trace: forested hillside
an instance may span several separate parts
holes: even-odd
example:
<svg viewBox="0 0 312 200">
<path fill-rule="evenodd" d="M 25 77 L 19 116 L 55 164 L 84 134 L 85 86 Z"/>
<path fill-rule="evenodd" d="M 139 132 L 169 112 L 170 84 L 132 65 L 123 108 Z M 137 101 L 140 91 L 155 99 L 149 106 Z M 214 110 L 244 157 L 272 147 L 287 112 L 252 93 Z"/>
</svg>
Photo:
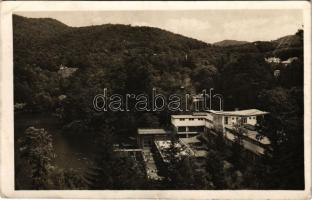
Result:
<svg viewBox="0 0 312 200">
<path fill-rule="evenodd" d="M 223 46 L 223 47 L 227 46 L 231 46 L 238 45 L 246 44 L 249 42 L 245 41 L 229 40 L 224 40 L 217 42 L 213 43 L 214 45 L 219 46 Z"/>
<path fill-rule="evenodd" d="M 266 135 L 273 141 L 274 151 L 272 168 L 266 177 L 262 180 L 267 189 L 303 189 L 303 33 L 301 29 L 293 35 L 270 41 L 259 41 L 228 46 L 214 45 L 156 28 L 148 27 L 135 27 L 128 25 L 117 25 L 109 24 L 85 27 L 70 27 L 52 19 L 31 19 L 14 15 L 13 20 L 14 56 L 14 98 L 15 104 L 26 104 L 22 112 L 40 112 L 47 111 L 57 114 L 62 120 L 64 129 L 67 135 L 95 137 L 109 126 L 114 129 L 114 134 L 128 134 L 134 136 L 138 127 L 167 127 L 169 123 L 169 112 L 145 113 L 132 112 L 126 113 L 98 113 L 93 109 L 92 100 L 95 95 L 103 92 L 103 88 L 108 88 L 110 93 L 145 93 L 150 94 L 153 87 L 164 94 L 178 93 L 182 94 L 187 92 L 194 94 L 213 87 L 217 93 L 222 94 L 224 99 L 224 110 L 251 108 L 263 109 L 271 113 L 271 121 L 263 126 Z M 269 57 L 278 57 L 283 61 L 294 57 L 298 58 L 286 66 L 282 63 L 274 64 L 264 61 Z M 62 66 L 69 68 L 77 68 L 71 75 L 65 77 L 60 75 Z M 277 78 L 274 74 L 275 69 L 280 69 L 280 74 Z M 250 186 L 250 188 L 257 188 L 262 186 Z M 218 105 L 213 109 L 218 109 Z"/>
</svg>

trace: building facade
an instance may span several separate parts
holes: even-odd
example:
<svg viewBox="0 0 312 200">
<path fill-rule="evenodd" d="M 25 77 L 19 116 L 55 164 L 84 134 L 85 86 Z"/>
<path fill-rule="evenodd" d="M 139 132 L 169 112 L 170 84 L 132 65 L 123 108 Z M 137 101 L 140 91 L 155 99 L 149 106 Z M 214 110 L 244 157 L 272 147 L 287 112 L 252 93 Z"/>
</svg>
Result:
<svg viewBox="0 0 312 200">
<path fill-rule="evenodd" d="M 162 129 L 138 129 L 138 145 L 142 148 L 148 148 L 153 144 L 155 140 L 168 140 L 174 133 L 179 138 L 190 138 L 199 135 L 203 135 L 207 139 L 220 135 L 224 138 L 227 144 L 232 144 L 239 135 L 242 139 L 241 145 L 248 151 L 256 155 L 263 155 L 270 145 L 270 140 L 265 136 L 261 135 L 257 132 L 255 127 L 261 118 L 262 118 L 269 113 L 255 109 L 247 109 L 249 110 L 225 111 L 217 111 L 211 110 L 207 112 L 188 114 L 190 115 L 171 115 L 172 132 Z M 240 131 L 237 130 L 239 126 Z"/>
<path fill-rule="evenodd" d="M 137 141 L 138 147 L 143 149 L 146 148 L 150 148 L 153 144 L 155 140 L 161 140 L 170 138 L 171 134 L 172 136 L 172 131 L 170 131 L 162 129 L 149 129 L 139 128 L 138 130 Z"/>
<path fill-rule="evenodd" d="M 171 122 L 174 128 L 174 132 L 181 138 L 186 138 L 191 137 L 195 135 L 202 134 L 208 140 L 217 135 L 221 133 L 226 143 L 230 145 L 233 143 L 238 136 L 238 126 L 242 132 L 240 136 L 242 139 L 241 145 L 248 151 L 257 156 L 264 155 L 265 151 L 269 148 L 270 142 L 268 138 L 262 135 L 257 132 L 255 127 L 261 118 L 262 118 L 269 113 L 255 109 L 247 109 L 249 110 L 225 111 L 214 111 L 212 110 L 206 113 L 195 113 L 192 115 L 171 115 Z"/>
</svg>

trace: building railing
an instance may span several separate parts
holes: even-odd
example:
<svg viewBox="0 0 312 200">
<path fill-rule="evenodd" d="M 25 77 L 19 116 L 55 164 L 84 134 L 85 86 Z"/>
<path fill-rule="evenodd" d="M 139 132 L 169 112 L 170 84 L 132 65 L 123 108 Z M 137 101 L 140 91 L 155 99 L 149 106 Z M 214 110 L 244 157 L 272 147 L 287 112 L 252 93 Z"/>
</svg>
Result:
<svg viewBox="0 0 312 200">
<path fill-rule="evenodd" d="M 229 128 L 225 128 L 225 130 L 230 132 L 231 133 L 236 136 L 241 136 L 243 140 L 245 140 L 254 144 L 260 146 L 264 148 L 266 148 L 269 146 L 266 144 L 264 144 L 259 141 L 261 140 L 255 140 L 251 138 L 244 134 L 239 135 L 235 130 Z M 247 130 L 246 130 L 247 132 L 249 131 Z"/>
</svg>

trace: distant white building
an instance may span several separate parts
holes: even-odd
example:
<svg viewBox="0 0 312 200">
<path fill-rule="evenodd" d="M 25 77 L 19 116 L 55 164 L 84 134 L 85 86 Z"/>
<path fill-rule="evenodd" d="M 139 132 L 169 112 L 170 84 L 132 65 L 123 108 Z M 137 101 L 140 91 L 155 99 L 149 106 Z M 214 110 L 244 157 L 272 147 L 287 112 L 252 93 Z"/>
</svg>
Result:
<svg viewBox="0 0 312 200">
<path fill-rule="evenodd" d="M 288 58 L 287 60 L 281 62 L 282 64 L 286 66 L 299 59 L 297 58 L 299 57 L 290 57 L 292 58 Z"/>
<path fill-rule="evenodd" d="M 277 64 L 281 62 L 281 59 L 277 57 L 269 57 L 264 59 L 266 60 L 265 61 L 268 63 L 276 63 Z"/>
<path fill-rule="evenodd" d="M 280 70 L 274 70 L 274 77 L 279 77 L 280 75 Z"/>
<path fill-rule="evenodd" d="M 67 78 L 71 76 L 72 74 L 78 70 L 78 68 L 75 68 L 67 67 L 63 65 L 61 65 L 57 73 L 63 78 Z"/>
<path fill-rule="evenodd" d="M 24 108 L 27 104 L 25 103 L 15 103 L 14 106 L 15 111 L 16 110 L 20 110 Z"/>
</svg>

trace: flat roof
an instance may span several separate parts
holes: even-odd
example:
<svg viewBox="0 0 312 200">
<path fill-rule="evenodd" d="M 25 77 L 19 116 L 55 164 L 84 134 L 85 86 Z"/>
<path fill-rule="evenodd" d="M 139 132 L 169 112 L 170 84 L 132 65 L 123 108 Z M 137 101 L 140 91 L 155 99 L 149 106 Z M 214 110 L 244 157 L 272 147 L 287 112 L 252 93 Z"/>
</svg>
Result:
<svg viewBox="0 0 312 200">
<path fill-rule="evenodd" d="M 248 109 L 246 110 L 230 111 L 216 111 L 212 110 L 209 112 L 216 114 L 224 115 L 237 116 L 252 116 L 261 115 L 270 114 L 267 112 L 256 109 Z"/>
<path fill-rule="evenodd" d="M 204 118 L 209 116 L 209 113 L 217 114 L 222 115 L 239 116 L 252 116 L 269 114 L 269 112 L 262 111 L 257 109 L 245 109 L 247 110 L 229 111 L 220 111 L 210 110 L 206 112 L 200 112 L 196 113 L 196 112 L 192 114 L 182 115 L 171 115 L 172 118 L 180 119 L 181 118 Z"/>
<path fill-rule="evenodd" d="M 172 132 L 164 129 L 151 129 L 145 128 L 147 129 L 143 128 L 139 128 L 138 130 L 138 134 L 143 135 L 152 135 L 156 134 L 154 135 L 159 134 L 169 134 Z"/>
<path fill-rule="evenodd" d="M 206 112 L 193 112 L 192 115 L 195 116 L 206 116 L 209 114 Z"/>
<path fill-rule="evenodd" d="M 183 118 L 199 118 L 200 116 L 186 115 L 171 115 L 172 118 L 178 118 L 176 119 Z M 201 116 L 204 117 L 206 116 Z"/>
<path fill-rule="evenodd" d="M 195 113 L 191 115 L 192 114 L 186 115 L 171 115 L 171 117 L 176 119 L 191 118 L 197 119 L 199 118 L 203 118 L 207 119 L 207 116 L 208 118 L 211 114 L 207 112 L 208 113 L 196 113 L 195 115 Z"/>
</svg>

